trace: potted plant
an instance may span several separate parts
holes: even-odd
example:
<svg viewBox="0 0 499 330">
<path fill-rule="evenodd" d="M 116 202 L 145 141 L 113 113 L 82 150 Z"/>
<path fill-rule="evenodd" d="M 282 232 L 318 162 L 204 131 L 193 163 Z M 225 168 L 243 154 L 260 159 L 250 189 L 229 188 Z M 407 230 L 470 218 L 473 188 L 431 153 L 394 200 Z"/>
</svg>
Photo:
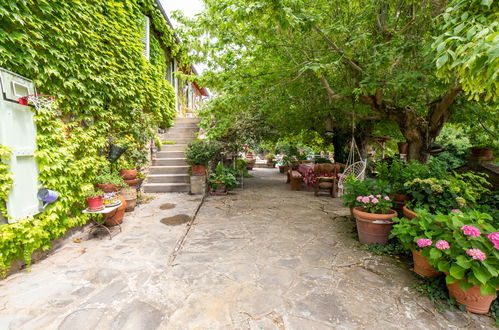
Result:
<svg viewBox="0 0 499 330">
<path fill-rule="evenodd" d="M 97 190 L 91 185 L 86 185 L 83 189 L 83 194 L 84 196 L 87 200 L 88 209 L 92 211 L 102 210 L 104 207 L 103 203 L 103 199 L 102 197 L 104 193 L 101 189 L 97 189 Z"/>
<path fill-rule="evenodd" d="M 267 166 L 275 167 L 275 161 L 274 163 L 275 155 L 276 154 L 270 153 L 269 153 L 265 155 L 265 157 L 267 161 Z"/>
<path fill-rule="evenodd" d="M 211 188 L 210 194 L 215 195 L 222 195 L 227 194 L 227 191 L 237 186 L 238 182 L 235 177 L 231 170 L 223 166 L 221 162 L 219 162 L 213 173 L 210 174 L 208 181 Z"/>
<path fill-rule="evenodd" d="M 371 194 L 371 192 L 376 191 L 380 193 L 386 194 L 389 192 L 387 183 L 381 180 L 376 180 L 378 181 L 368 179 L 363 181 L 359 181 L 352 175 L 347 177 L 345 184 L 345 193 L 341 196 L 344 205 L 350 208 L 351 218 L 354 219 L 353 208 L 356 207 L 363 206 L 363 204 L 359 199 L 358 201 L 358 196 L 366 196 Z"/>
<path fill-rule="evenodd" d="M 127 185 L 120 190 L 120 194 L 123 198 L 125 200 L 126 204 L 125 212 L 132 212 L 135 208 L 136 207 L 137 193 L 136 189 Z"/>
<path fill-rule="evenodd" d="M 473 210 L 463 212 L 459 210 L 454 210 L 448 214 L 427 215 L 445 230 L 437 232 L 426 232 L 423 238 L 428 239 L 426 251 L 422 254 L 427 256 L 430 263 L 439 270 L 446 273 L 446 281 L 449 293 L 460 304 L 465 305 L 467 310 L 474 313 L 483 314 L 488 313 L 491 303 L 496 297 L 496 292 L 499 288 L 499 228 L 496 221 L 489 214 Z"/>
<path fill-rule="evenodd" d="M 246 152 L 247 168 L 247 170 L 253 170 L 254 167 L 256 163 L 256 158 L 254 157 L 253 150 L 251 149 L 247 149 Z"/>
<path fill-rule="evenodd" d="M 406 249 L 411 250 L 414 264 L 414 272 L 423 277 L 437 277 L 440 273 L 428 262 L 427 253 L 423 256 L 423 251 L 427 251 L 427 246 L 429 246 L 429 241 L 425 235 L 426 232 L 439 233 L 444 229 L 436 223 L 432 216 L 422 216 L 416 221 L 406 218 L 393 218 L 394 223 L 390 237 L 396 237 Z M 421 211 L 422 215 L 426 211 Z"/>
<path fill-rule="evenodd" d="M 127 181 L 134 180 L 137 178 L 137 174 L 138 172 L 132 162 L 125 160 L 121 160 L 121 158 L 118 162 L 118 168 L 120 168 L 119 173 L 124 180 Z"/>
<path fill-rule="evenodd" d="M 188 144 L 186 151 L 186 161 L 191 167 L 191 171 L 193 176 L 197 176 L 206 175 L 206 167 L 215 157 L 219 150 L 215 145 L 205 140 L 196 140 Z"/>
<path fill-rule="evenodd" d="M 359 241 L 364 244 L 368 244 L 377 243 L 381 245 L 386 245 L 393 223 L 392 219 L 397 216 L 397 212 L 391 208 L 392 206 L 392 199 L 387 195 L 378 194 L 374 195 L 372 194 L 367 196 L 357 196 L 356 199 L 363 206 L 357 206 L 353 208 L 353 214 L 356 220 Z"/>
<path fill-rule="evenodd" d="M 118 191 L 118 188 L 122 186 L 124 184 L 124 180 L 122 178 L 118 173 L 114 172 L 110 172 L 108 168 L 104 168 L 101 172 L 95 179 L 99 189 L 103 190 L 106 193 L 114 192 Z"/>
</svg>

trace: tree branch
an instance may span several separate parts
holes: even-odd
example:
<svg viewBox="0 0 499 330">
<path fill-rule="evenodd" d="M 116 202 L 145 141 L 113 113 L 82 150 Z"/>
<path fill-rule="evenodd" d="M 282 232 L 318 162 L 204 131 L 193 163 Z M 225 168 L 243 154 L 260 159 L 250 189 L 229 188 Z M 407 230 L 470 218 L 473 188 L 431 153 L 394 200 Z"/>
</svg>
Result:
<svg viewBox="0 0 499 330">
<path fill-rule="evenodd" d="M 328 95 L 329 101 L 331 102 L 334 100 L 338 100 L 342 98 L 342 96 L 337 94 L 330 86 L 326 78 L 322 75 L 320 76 L 320 80 L 322 84 L 325 88 Z"/>
<path fill-rule="evenodd" d="M 449 108 L 451 106 L 458 95 L 462 90 L 461 86 L 458 85 L 453 88 L 439 100 L 437 101 L 435 105 L 430 112 L 428 117 L 429 129 L 432 130 L 439 126 L 439 124 L 442 120 L 446 121 L 450 115 Z"/>
</svg>

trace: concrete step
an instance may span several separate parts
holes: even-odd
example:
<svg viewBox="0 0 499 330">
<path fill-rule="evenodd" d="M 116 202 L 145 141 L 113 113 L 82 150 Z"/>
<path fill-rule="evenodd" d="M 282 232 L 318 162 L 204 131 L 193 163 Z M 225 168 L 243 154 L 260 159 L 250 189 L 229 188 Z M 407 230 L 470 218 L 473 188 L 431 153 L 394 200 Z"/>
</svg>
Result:
<svg viewBox="0 0 499 330">
<path fill-rule="evenodd" d="M 176 142 L 173 144 L 187 144 L 195 139 L 196 138 L 192 137 L 190 138 L 184 138 L 166 139 L 164 138 L 161 140 L 165 141 Z"/>
<path fill-rule="evenodd" d="M 149 174 L 147 178 L 147 183 L 190 183 L 190 178 L 188 174 Z"/>
<path fill-rule="evenodd" d="M 157 153 L 157 158 L 185 158 L 185 152 L 183 151 L 174 151 L 168 150 L 166 151 L 162 150 Z"/>
<path fill-rule="evenodd" d="M 195 125 L 191 125 L 187 126 L 187 125 L 185 126 L 173 126 L 169 128 L 168 128 L 166 132 L 195 132 L 199 131 L 199 127 Z"/>
<path fill-rule="evenodd" d="M 157 158 L 153 161 L 153 165 L 156 166 L 185 166 L 187 165 L 186 160 L 186 158 Z"/>
<path fill-rule="evenodd" d="M 161 174 L 187 174 L 188 172 L 189 166 L 186 165 L 182 166 L 153 166 L 149 167 L 150 175 Z"/>
<path fill-rule="evenodd" d="M 187 144 L 162 144 L 161 151 L 183 151 L 187 148 Z"/>
<path fill-rule="evenodd" d="M 181 124 L 179 123 L 185 124 L 189 123 L 190 124 L 197 124 L 202 120 L 199 118 L 185 118 L 177 117 L 179 118 L 175 118 L 174 121 L 175 124 Z"/>
<path fill-rule="evenodd" d="M 196 138 L 197 134 L 197 131 L 196 133 L 192 132 L 177 132 L 171 133 L 173 132 L 168 132 L 162 135 L 164 140 L 172 140 L 176 141 L 177 139 L 181 139 Z"/>
<path fill-rule="evenodd" d="M 148 183 L 143 186 L 143 188 L 145 193 L 158 193 L 179 192 L 189 192 L 190 190 L 190 184 L 180 183 Z"/>
</svg>

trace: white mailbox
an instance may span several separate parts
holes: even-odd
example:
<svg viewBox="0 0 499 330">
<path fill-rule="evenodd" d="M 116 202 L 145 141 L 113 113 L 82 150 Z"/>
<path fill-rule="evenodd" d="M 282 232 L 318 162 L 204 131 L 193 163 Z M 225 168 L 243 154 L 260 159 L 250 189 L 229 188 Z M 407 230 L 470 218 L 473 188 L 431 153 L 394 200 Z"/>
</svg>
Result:
<svg viewBox="0 0 499 330">
<path fill-rule="evenodd" d="M 0 68 L 0 144 L 10 148 L 12 152 L 10 159 L 1 161 L 8 164 L 13 176 L 13 186 L 10 191 L 6 205 L 8 215 L 11 217 L 10 222 L 25 218 L 39 213 L 39 202 L 37 198 L 38 184 L 38 167 L 34 155 L 36 148 L 36 127 L 34 119 L 34 108 L 19 104 L 19 98 L 36 92 L 33 82 L 28 79 L 4 69 Z"/>
</svg>

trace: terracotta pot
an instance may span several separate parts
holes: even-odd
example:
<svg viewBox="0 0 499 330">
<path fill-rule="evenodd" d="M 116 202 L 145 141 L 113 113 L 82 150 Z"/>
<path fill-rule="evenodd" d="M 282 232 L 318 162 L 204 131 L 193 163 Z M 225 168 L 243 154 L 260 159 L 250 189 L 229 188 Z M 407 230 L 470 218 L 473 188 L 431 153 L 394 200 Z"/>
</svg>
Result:
<svg viewBox="0 0 499 330">
<path fill-rule="evenodd" d="M 102 196 L 98 196 L 100 197 L 88 197 L 87 199 L 88 209 L 91 210 L 98 210 L 102 209 L 103 205 L 103 201 Z"/>
<path fill-rule="evenodd" d="M 216 188 L 211 188 L 210 193 L 210 194 L 215 195 L 227 195 L 227 189 L 225 185 L 226 184 L 218 183 L 218 187 Z"/>
<path fill-rule="evenodd" d="M 98 186 L 98 188 L 102 190 L 106 193 L 116 192 L 117 190 L 117 188 L 115 184 L 105 183 L 99 183 Z"/>
<path fill-rule="evenodd" d="M 421 251 L 417 250 L 413 250 L 412 252 L 414 264 L 414 272 L 421 276 L 426 277 L 435 277 L 439 275 L 440 273 L 430 264 L 429 263 L 427 258 L 423 256 L 422 257 Z"/>
<path fill-rule="evenodd" d="M 108 227 L 116 226 L 117 225 L 122 223 L 123 221 L 124 216 L 126 207 L 126 202 L 124 198 L 120 196 L 119 198 L 122 204 L 122 205 L 115 210 L 109 213 L 104 216 L 104 225 Z"/>
<path fill-rule="evenodd" d="M 350 207 L 350 215 L 352 220 L 356 219 L 355 218 L 354 212 L 353 211 L 353 207 Z"/>
<path fill-rule="evenodd" d="M 279 172 L 282 174 L 284 174 L 285 170 L 285 167 L 283 166 L 279 166 Z"/>
<path fill-rule="evenodd" d="M 455 298 L 458 303 L 466 306 L 467 311 L 478 314 L 487 314 L 489 311 L 491 303 L 496 299 L 496 295 L 487 295 L 485 296 L 481 295 L 480 288 L 479 286 L 475 286 L 465 291 L 461 289 L 457 281 L 452 284 L 447 284 L 448 291 L 450 296 Z"/>
<path fill-rule="evenodd" d="M 123 169 L 119 171 L 120 174 L 124 180 L 131 180 L 136 179 L 137 175 L 137 170 L 135 169 L 127 170 L 123 170 Z"/>
<path fill-rule="evenodd" d="M 377 243 L 381 245 L 386 245 L 390 232 L 392 228 L 393 222 L 388 220 L 374 220 L 376 221 L 367 220 L 357 217 L 356 216 L 357 232 L 358 230 L 359 241 L 364 244 L 370 244 Z"/>
<path fill-rule="evenodd" d="M 495 158 L 493 156 L 492 148 L 488 147 L 474 147 L 470 148 L 471 153 L 471 157 L 475 159 L 491 159 Z"/>
<path fill-rule="evenodd" d="M 406 218 L 411 220 L 418 217 L 417 213 L 416 213 L 408 208 L 404 205 L 402 208 L 403 216 Z"/>
<path fill-rule="evenodd" d="M 249 160 L 247 163 L 247 169 L 249 170 L 253 170 L 254 167 L 256 162 L 256 159 L 251 159 L 253 160 Z"/>
<path fill-rule="evenodd" d="M 203 165 L 193 165 L 191 166 L 192 176 L 199 176 L 206 175 L 206 167 Z"/>
<path fill-rule="evenodd" d="M 406 202 L 410 199 L 408 195 L 405 194 L 393 193 L 388 194 L 391 196 L 395 204 L 405 205 Z"/>
<path fill-rule="evenodd" d="M 391 219 L 397 216 L 397 212 L 396 211 L 391 209 L 385 214 L 378 214 L 366 212 L 363 211 L 363 207 L 358 206 L 360 207 L 354 207 L 353 210 L 353 215 L 355 218 L 359 218 L 368 221 L 390 221 L 391 223 Z"/>
<path fill-rule="evenodd" d="M 136 178 L 134 179 L 128 180 L 124 180 L 125 183 L 130 186 L 134 186 L 138 183 L 140 179 Z"/>
<path fill-rule="evenodd" d="M 408 152 L 409 144 L 406 142 L 399 142 L 397 143 L 398 147 L 399 154 L 408 154 Z"/>
<path fill-rule="evenodd" d="M 134 211 L 134 210 L 136 206 L 136 198 L 132 199 L 126 199 L 126 205 L 125 212 L 130 212 Z"/>
</svg>

